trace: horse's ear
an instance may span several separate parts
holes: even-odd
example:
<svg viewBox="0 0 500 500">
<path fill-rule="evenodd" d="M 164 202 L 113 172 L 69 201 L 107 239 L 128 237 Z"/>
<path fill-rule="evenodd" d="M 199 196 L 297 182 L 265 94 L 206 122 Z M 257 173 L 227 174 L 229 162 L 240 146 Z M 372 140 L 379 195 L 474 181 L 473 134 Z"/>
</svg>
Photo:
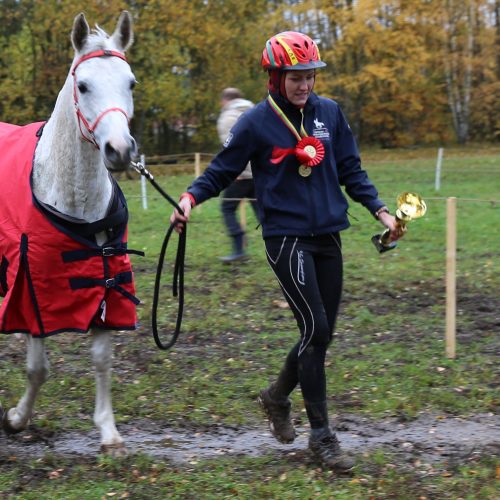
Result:
<svg viewBox="0 0 500 500">
<path fill-rule="evenodd" d="M 118 21 L 117 26 L 111 38 L 115 40 L 115 42 L 120 49 L 124 52 L 132 45 L 133 41 L 132 19 L 130 13 L 127 11 L 123 11 L 120 16 Z"/>
<path fill-rule="evenodd" d="M 90 29 L 85 17 L 82 12 L 75 17 L 72 31 L 71 38 L 74 49 L 78 52 L 82 50 L 88 37 L 90 33 Z"/>
</svg>

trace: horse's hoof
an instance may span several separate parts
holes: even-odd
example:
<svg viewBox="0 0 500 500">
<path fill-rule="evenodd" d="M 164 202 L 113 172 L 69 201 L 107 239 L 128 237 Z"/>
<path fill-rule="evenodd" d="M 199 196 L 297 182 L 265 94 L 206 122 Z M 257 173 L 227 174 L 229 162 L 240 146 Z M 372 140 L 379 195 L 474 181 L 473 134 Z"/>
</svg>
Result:
<svg viewBox="0 0 500 500">
<path fill-rule="evenodd" d="M 127 457 L 129 453 L 127 449 L 123 443 L 118 443 L 114 444 L 102 444 L 100 450 L 101 454 L 113 457 L 114 458 Z"/>
<path fill-rule="evenodd" d="M 0 405 L 0 422 L 3 429 L 5 433 L 11 435 L 19 433 L 25 429 L 17 429 L 13 427 L 8 419 L 8 411 L 4 411 L 2 407 Z"/>
</svg>

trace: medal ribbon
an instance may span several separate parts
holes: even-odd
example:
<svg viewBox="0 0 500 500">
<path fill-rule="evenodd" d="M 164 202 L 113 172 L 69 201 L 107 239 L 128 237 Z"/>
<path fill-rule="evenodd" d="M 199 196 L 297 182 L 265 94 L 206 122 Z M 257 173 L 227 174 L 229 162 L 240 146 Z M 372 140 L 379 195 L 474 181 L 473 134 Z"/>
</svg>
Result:
<svg viewBox="0 0 500 500">
<path fill-rule="evenodd" d="M 282 121 L 285 125 L 292 133 L 297 139 L 299 141 L 304 137 L 308 136 L 303 125 L 303 111 L 301 108 L 300 110 L 302 118 L 301 120 L 300 135 L 299 133 L 286 115 L 277 104 L 274 100 L 270 94 L 269 94 L 267 98 L 268 102 L 273 110 Z"/>
<path fill-rule="evenodd" d="M 275 146 L 272 153 L 271 163 L 277 164 L 284 160 L 285 157 L 291 154 L 295 154 L 300 163 L 308 167 L 315 166 L 323 160 L 324 156 L 324 146 L 317 138 L 308 136 L 303 124 L 304 117 L 302 108 L 300 109 L 301 115 L 301 120 L 300 133 L 281 109 L 269 93 L 267 100 L 271 108 L 285 125 L 299 141 L 297 145 L 293 148 L 282 148 Z"/>
</svg>

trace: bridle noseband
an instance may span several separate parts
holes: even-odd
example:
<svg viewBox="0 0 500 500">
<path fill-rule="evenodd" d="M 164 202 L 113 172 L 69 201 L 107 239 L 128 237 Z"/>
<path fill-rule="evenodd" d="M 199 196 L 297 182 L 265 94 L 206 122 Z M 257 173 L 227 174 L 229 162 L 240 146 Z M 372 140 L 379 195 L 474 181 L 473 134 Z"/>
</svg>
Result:
<svg viewBox="0 0 500 500">
<path fill-rule="evenodd" d="M 114 111 L 121 112 L 126 117 L 128 124 L 130 120 L 125 110 L 117 107 L 113 107 L 105 110 L 98 115 L 93 124 L 89 123 L 87 119 L 84 116 L 79 107 L 77 88 L 75 73 L 78 66 L 89 59 L 97 57 L 117 57 L 127 62 L 126 57 L 121 53 L 117 51 L 107 50 L 98 50 L 82 56 L 74 65 L 71 72 L 73 79 L 73 91 L 74 103 L 78 121 L 79 129 L 84 140 L 94 145 L 98 149 L 100 149 L 95 139 L 94 131 L 102 119 L 106 114 Z M 82 122 L 89 135 L 88 137 L 82 130 Z"/>
</svg>

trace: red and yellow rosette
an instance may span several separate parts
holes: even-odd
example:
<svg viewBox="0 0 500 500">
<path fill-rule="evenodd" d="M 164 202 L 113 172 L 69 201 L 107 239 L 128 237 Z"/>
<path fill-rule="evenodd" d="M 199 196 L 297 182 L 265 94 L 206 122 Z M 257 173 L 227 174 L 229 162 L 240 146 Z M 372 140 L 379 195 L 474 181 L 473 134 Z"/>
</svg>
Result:
<svg viewBox="0 0 500 500">
<path fill-rule="evenodd" d="M 318 165 L 324 158 L 325 154 L 325 150 L 323 144 L 316 137 L 306 136 L 299 141 L 295 148 L 295 154 L 299 162 L 303 165 L 308 167 L 312 167 Z"/>
<path fill-rule="evenodd" d="M 275 146 L 272 153 L 271 163 L 276 164 L 284 160 L 285 157 L 291 154 L 295 154 L 300 164 L 309 167 L 317 166 L 324 158 L 325 152 L 323 144 L 316 137 L 306 136 L 301 139 L 294 148 L 280 148 Z"/>
</svg>

